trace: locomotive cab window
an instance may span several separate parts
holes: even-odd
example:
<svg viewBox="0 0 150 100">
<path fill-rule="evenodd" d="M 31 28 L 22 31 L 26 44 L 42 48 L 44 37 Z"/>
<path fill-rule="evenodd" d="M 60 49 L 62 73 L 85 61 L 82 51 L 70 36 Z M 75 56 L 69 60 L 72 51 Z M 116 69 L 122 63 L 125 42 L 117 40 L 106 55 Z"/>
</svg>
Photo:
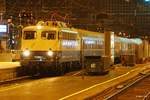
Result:
<svg viewBox="0 0 150 100">
<path fill-rule="evenodd" d="M 22 37 L 26 40 L 35 39 L 36 37 L 36 31 L 24 31 L 24 36 Z"/>
<path fill-rule="evenodd" d="M 43 31 L 41 34 L 41 38 L 43 39 L 52 40 L 56 38 L 56 32 L 54 31 Z"/>
</svg>

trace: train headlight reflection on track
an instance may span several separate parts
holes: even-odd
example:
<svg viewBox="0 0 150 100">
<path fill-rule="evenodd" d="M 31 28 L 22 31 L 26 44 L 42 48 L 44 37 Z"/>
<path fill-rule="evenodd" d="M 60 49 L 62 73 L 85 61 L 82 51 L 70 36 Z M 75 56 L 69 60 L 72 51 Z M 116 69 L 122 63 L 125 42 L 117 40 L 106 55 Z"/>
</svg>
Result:
<svg viewBox="0 0 150 100">
<path fill-rule="evenodd" d="M 23 56 L 28 57 L 30 55 L 30 51 L 29 50 L 25 50 L 24 52 L 23 50 Z"/>
<path fill-rule="evenodd" d="M 47 52 L 48 56 L 53 56 L 53 51 L 50 50 Z"/>
</svg>

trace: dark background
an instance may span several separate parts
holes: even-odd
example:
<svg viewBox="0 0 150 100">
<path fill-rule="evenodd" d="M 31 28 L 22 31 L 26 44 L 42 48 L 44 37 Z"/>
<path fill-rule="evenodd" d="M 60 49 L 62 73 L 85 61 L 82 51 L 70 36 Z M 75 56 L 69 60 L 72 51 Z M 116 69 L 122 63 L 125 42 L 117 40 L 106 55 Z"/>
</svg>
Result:
<svg viewBox="0 0 150 100">
<path fill-rule="evenodd" d="M 116 33 L 123 32 L 130 36 L 130 37 L 134 37 L 149 38 L 150 30 L 149 25 L 150 27 L 150 1 L 140 0 L 0 0 L 5 2 L 5 8 L 4 19 L 12 18 L 13 19 L 13 23 L 18 24 L 23 24 L 24 26 L 29 24 L 33 24 L 40 20 L 57 20 L 64 21 L 71 24 L 73 26 L 78 28 L 82 28 L 94 31 L 102 31 L 105 29 L 110 29 L 114 31 Z M 20 21 L 21 18 L 21 23 Z"/>
</svg>

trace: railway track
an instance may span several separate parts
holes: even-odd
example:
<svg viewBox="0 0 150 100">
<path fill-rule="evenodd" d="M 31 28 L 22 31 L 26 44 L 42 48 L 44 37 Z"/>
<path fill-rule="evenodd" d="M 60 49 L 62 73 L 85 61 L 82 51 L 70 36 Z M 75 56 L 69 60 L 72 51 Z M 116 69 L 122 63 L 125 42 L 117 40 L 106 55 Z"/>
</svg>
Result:
<svg viewBox="0 0 150 100">
<path fill-rule="evenodd" d="M 110 88 L 104 91 L 93 98 L 91 99 L 94 100 L 150 100 L 150 73 L 146 73 L 148 74 L 141 74 L 133 79 L 130 80 L 124 83 L 121 83 L 121 85 L 118 85 Z"/>
<path fill-rule="evenodd" d="M 0 86 L 6 86 L 12 84 L 23 82 L 26 80 L 32 79 L 31 78 L 31 76 L 22 76 L 20 77 L 16 77 L 18 78 L 11 79 L 0 81 Z"/>
<path fill-rule="evenodd" d="M 8 86 L 11 85 L 25 82 L 32 81 L 34 80 L 43 78 L 48 77 L 57 77 L 57 75 L 55 75 L 51 74 L 53 75 L 41 76 L 23 76 L 11 79 L 5 80 L 0 81 L 0 87 Z M 64 76 L 79 76 L 80 75 L 82 71 L 71 71 L 73 72 L 69 72 L 63 75 Z"/>
</svg>

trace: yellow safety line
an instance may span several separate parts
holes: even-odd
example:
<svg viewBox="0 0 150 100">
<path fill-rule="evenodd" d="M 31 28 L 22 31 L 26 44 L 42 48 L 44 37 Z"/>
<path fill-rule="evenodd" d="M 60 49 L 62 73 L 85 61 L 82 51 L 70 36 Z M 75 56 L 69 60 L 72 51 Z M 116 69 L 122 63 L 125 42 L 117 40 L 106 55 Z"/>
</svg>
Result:
<svg viewBox="0 0 150 100">
<path fill-rule="evenodd" d="M 81 73 L 83 71 L 80 71 L 76 73 L 71 76 L 75 76 Z"/>
</svg>

